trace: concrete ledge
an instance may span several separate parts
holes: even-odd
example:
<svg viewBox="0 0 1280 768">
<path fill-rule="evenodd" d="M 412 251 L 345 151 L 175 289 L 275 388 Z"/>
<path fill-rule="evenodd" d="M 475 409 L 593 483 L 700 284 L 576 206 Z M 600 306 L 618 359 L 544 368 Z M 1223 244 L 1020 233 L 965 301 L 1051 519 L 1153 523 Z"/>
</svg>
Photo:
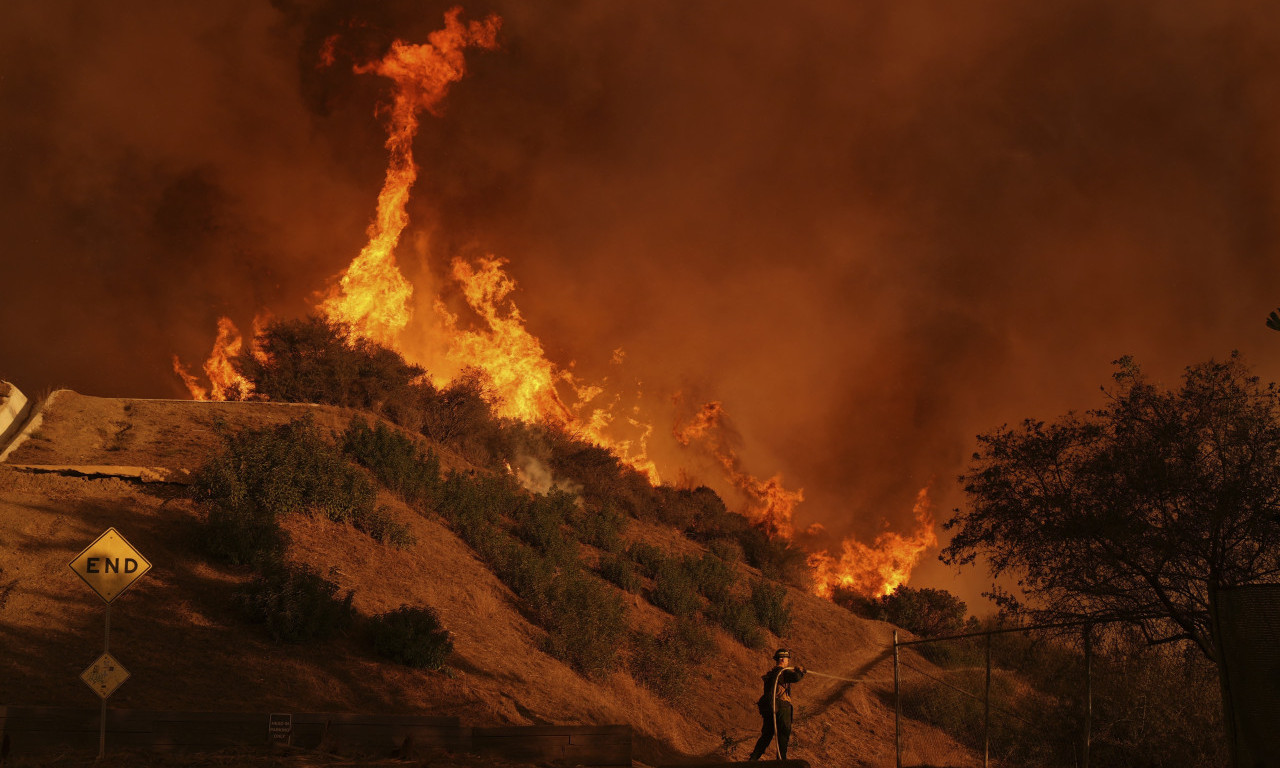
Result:
<svg viewBox="0 0 1280 768">
<path fill-rule="evenodd" d="M 21 425 L 20 429 L 15 436 L 8 440 L 7 447 L 4 440 L 0 438 L 0 463 L 4 462 L 9 456 L 39 428 L 43 420 L 43 413 L 54 401 L 60 393 L 67 390 L 58 390 L 50 394 L 37 410 L 26 417 L 25 422 L 15 421 L 14 426 Z M 29 403 L 26 410 L 30 410 Z"/>
<path fill-rule="evenodd" d="M 0 381 L 0 452 L 16 436 L 25 421 L 30 409 L 31 404 L 23 393 L 14 385 L 5 381 Z"/>
<path fill-rule="evenodd" d="M 38 473 L 53 473 L 73 476 L 92 477 L 113 477 L 136 480 L 146 483 L 166 483 L 188 485 L 192 483 L 192 471 L 182 468 L 148 467 L 110 465 L 36 465 L 12 464 L 8 467 L 19 470 Z"/>
</svg>

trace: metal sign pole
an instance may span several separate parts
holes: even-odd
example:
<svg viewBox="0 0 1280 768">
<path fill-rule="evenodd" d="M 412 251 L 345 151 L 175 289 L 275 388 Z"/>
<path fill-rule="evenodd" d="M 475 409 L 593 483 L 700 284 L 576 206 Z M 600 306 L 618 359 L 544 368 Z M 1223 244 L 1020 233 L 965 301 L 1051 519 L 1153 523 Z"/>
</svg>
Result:
<svg viewBox="0 0 1280 768">
<path fill-rule="evenodd" d="M 991 687 L 991 634 L 986 635 L 985 662 L 986 666 L 985 679 L 984 703 L 983 740 L 984 751 L 983 758 L 983 768 L 988 768 L 989 762 L 990 707 Z"/>
<path fill-rule="evenodd" d="M 105 756 L 105 740 L 107 709 L 107 697 L 102 698 L 100 717 L 100 745 L 97 759 L 100 760 Z M 105 618 L 104 641 L 104 655 L 109 653 L 110 620 L 111 614 L 111 607 L 109 601 L 106 605 Z"/>
</svg>

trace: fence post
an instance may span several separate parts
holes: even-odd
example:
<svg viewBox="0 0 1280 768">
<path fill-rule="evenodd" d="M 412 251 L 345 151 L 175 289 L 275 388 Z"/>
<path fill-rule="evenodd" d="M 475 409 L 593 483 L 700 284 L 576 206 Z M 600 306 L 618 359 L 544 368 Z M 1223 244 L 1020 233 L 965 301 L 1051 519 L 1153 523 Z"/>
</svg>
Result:
<svg viewBox="0 0 1280 768">
<path fill-rule="evenodd" d="M 902 756 L 900 722 L 900 714 L 901 710 L 900 701 L 898 632 L 893 630 L 893 661 L 894 683 L 895 721 L 895 762 L 896 768 L 902 768 Z"/>
<path fill-rule="evenodd" d="M 1085 683 L 1085 703 L 1082 760 L 1082 768 L 1088 768 L 1090 759 L 1092 700 L 1092 685 L 1091 674 L 1092 660 L 1091 625 L 1087 623 L 1084 627 Z"/>
<path fill-rule="evenodd" d="M 991 673 L 991 633 L 987 633 L 985 640 L 985 680 L 983 738 L 984 749 L 983 762 L 983 768 L 989 768 L 989 737 L 990 715 Z"/>
</svg>

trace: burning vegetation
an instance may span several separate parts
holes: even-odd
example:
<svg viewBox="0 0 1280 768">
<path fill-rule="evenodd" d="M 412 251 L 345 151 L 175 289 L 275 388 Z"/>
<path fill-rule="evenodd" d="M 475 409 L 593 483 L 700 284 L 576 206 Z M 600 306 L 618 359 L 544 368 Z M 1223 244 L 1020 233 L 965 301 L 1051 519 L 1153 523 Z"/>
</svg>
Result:
<svg viewBox="0 0 1280 768">
<path fill-rule="evenodd" d="M 581 445 L 580 454 L 594 447 L 644 481 L 643 493 L 672 499 L 688 492 L 661 485 L 662 475 L 648 445 L 659 416 L 642 410 L 639 391 L 626 392 L 607 380 L 589 381 L 550 359 L 541 340 L 529 330 L 512 296 L 516 287 L 501 258 L 453 259 L 448 277 L 466 305 L 453 310 L 442 295 L 423 296 L 399 268 L 395 251 L 409 222 L 407 207 L 419 170 L 412 152 L 421 113 L 438 114 L 451 86 L 466 74 L 465 49 L 497 49 L 501 20 L 495 16 L 464 23 L 460 7 L 446 13 L 444 28 L 430 34 L 426 44 L 393 43 L 382 59 L 354 64 L 356 74 L 374 74 L 392 80 L 391 101 L 380 110 L 387 122 L 389 162 L 365 246 L 316 305 L 318 316 L 310 321 L 276 324 L 269 333 L 256 321 L 249 355 L 242 335 L 230 318 L 220 318 L 213 351 L 203 366 L 207 387 L 175 357 L 174 368 L 195 400 L 260 399 L 313 400 L 373 409 L 437 438 L 462 439 L 459 429 L 480 427 L 464 414 L 485 413 L 505 424 L 533 425 Z M 779 473 L 764 480 L 746 470 L 723 404 L 714 400 L 697 407 L 688 418 L 675 417 L 671 433 L 679 446 L 707 458 L 744 502 L 743 513 L 765 539 L 756 549 L 797 553 L 794 516 L 805 496 L 802 488 L 788 488 Z M 839 544 L 839 557 L 817 550 L 807 556 L 812 590 L 828 598 L 838 587 L 878 598 L 906 582 L 923 552 L 938 545 L 926 489 L 920 491 L 915 510 L 916 531 L 906 535 L 886 530 L 869 545 L 850 537 Z M 320 67 L 335 66 L 339 41 L 331 36 L 321 50 Z M 363 393 L 338 392 L 332 385 L 364 383 Z M 367 385 L 390 370 L 394 384 Z M 515 452 L 496 463 L 509 473 Z M 623 365 L 625 351 L 612 350 L 612 363 Z M 675 396 L 677 412 L 687 409 L 680 394 Z"/>
</svg>

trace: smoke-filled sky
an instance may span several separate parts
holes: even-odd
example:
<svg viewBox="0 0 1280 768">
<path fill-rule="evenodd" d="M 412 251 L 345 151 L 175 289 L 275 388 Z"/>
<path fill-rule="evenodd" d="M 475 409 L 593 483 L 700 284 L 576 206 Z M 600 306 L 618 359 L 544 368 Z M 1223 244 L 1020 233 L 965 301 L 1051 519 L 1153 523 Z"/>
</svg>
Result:
<svg viewBox="0 0 1280 768">
<path fill-rule="evenodd" d="M 442 276 L 454 255 L 506 257 L 523 314 L 557 363 L 643 391 L 665 467 L 709 468 L 670 441 L 671 395 L 722 400 L 742 437 L 745 468 L 806 489 L 798 520 L 871 539 L 885 521 L 905 528 L 917 490 L 932 481 L 940 516 L 961 501 L 955 482 L 979 432 L 1027 418 L 1096 406 L 1115 357 L 1131 353 L 1157 378 L 1173 383 L 1183 366 L 1240 349 L 1265 378 L 1280 378 L 1280 336 L 1262 325 L 1279 300 L 1280 12 L 1271 2 L 808 0 L 788 3 L 557 2 L 465 4 L 467 17 L 503 16 L 500 50 L 467 53 L 469 73 L 449 94 L 441 117 L 425 116 L 415 149 L 421 169 L 399 258 L 410 277 Z M 6 0 L 0 15 L 0 375 L 33 395 L 57 385 L 105 396 L 185 396 L 170 355 L 195 363 L 207 355 L 220 314 L 246 327 L 257 311 L 301 315 L 361 248 L 386 167 L 384 123 L 373 114 L 389 83 L 351 68 L 380 56 L 395 37 L 418 43 L 439 26 L 447 3 L 346 1 L 76 3 Z M 912 584 L 950 587 L 972 601 L 984 579 L 926 563 Z M 335 35 L 333 66 L 318 67 L 325 41 Z M 609 366 L 616 347 L 626 351 L 624 367 Z"/>
</svg>

